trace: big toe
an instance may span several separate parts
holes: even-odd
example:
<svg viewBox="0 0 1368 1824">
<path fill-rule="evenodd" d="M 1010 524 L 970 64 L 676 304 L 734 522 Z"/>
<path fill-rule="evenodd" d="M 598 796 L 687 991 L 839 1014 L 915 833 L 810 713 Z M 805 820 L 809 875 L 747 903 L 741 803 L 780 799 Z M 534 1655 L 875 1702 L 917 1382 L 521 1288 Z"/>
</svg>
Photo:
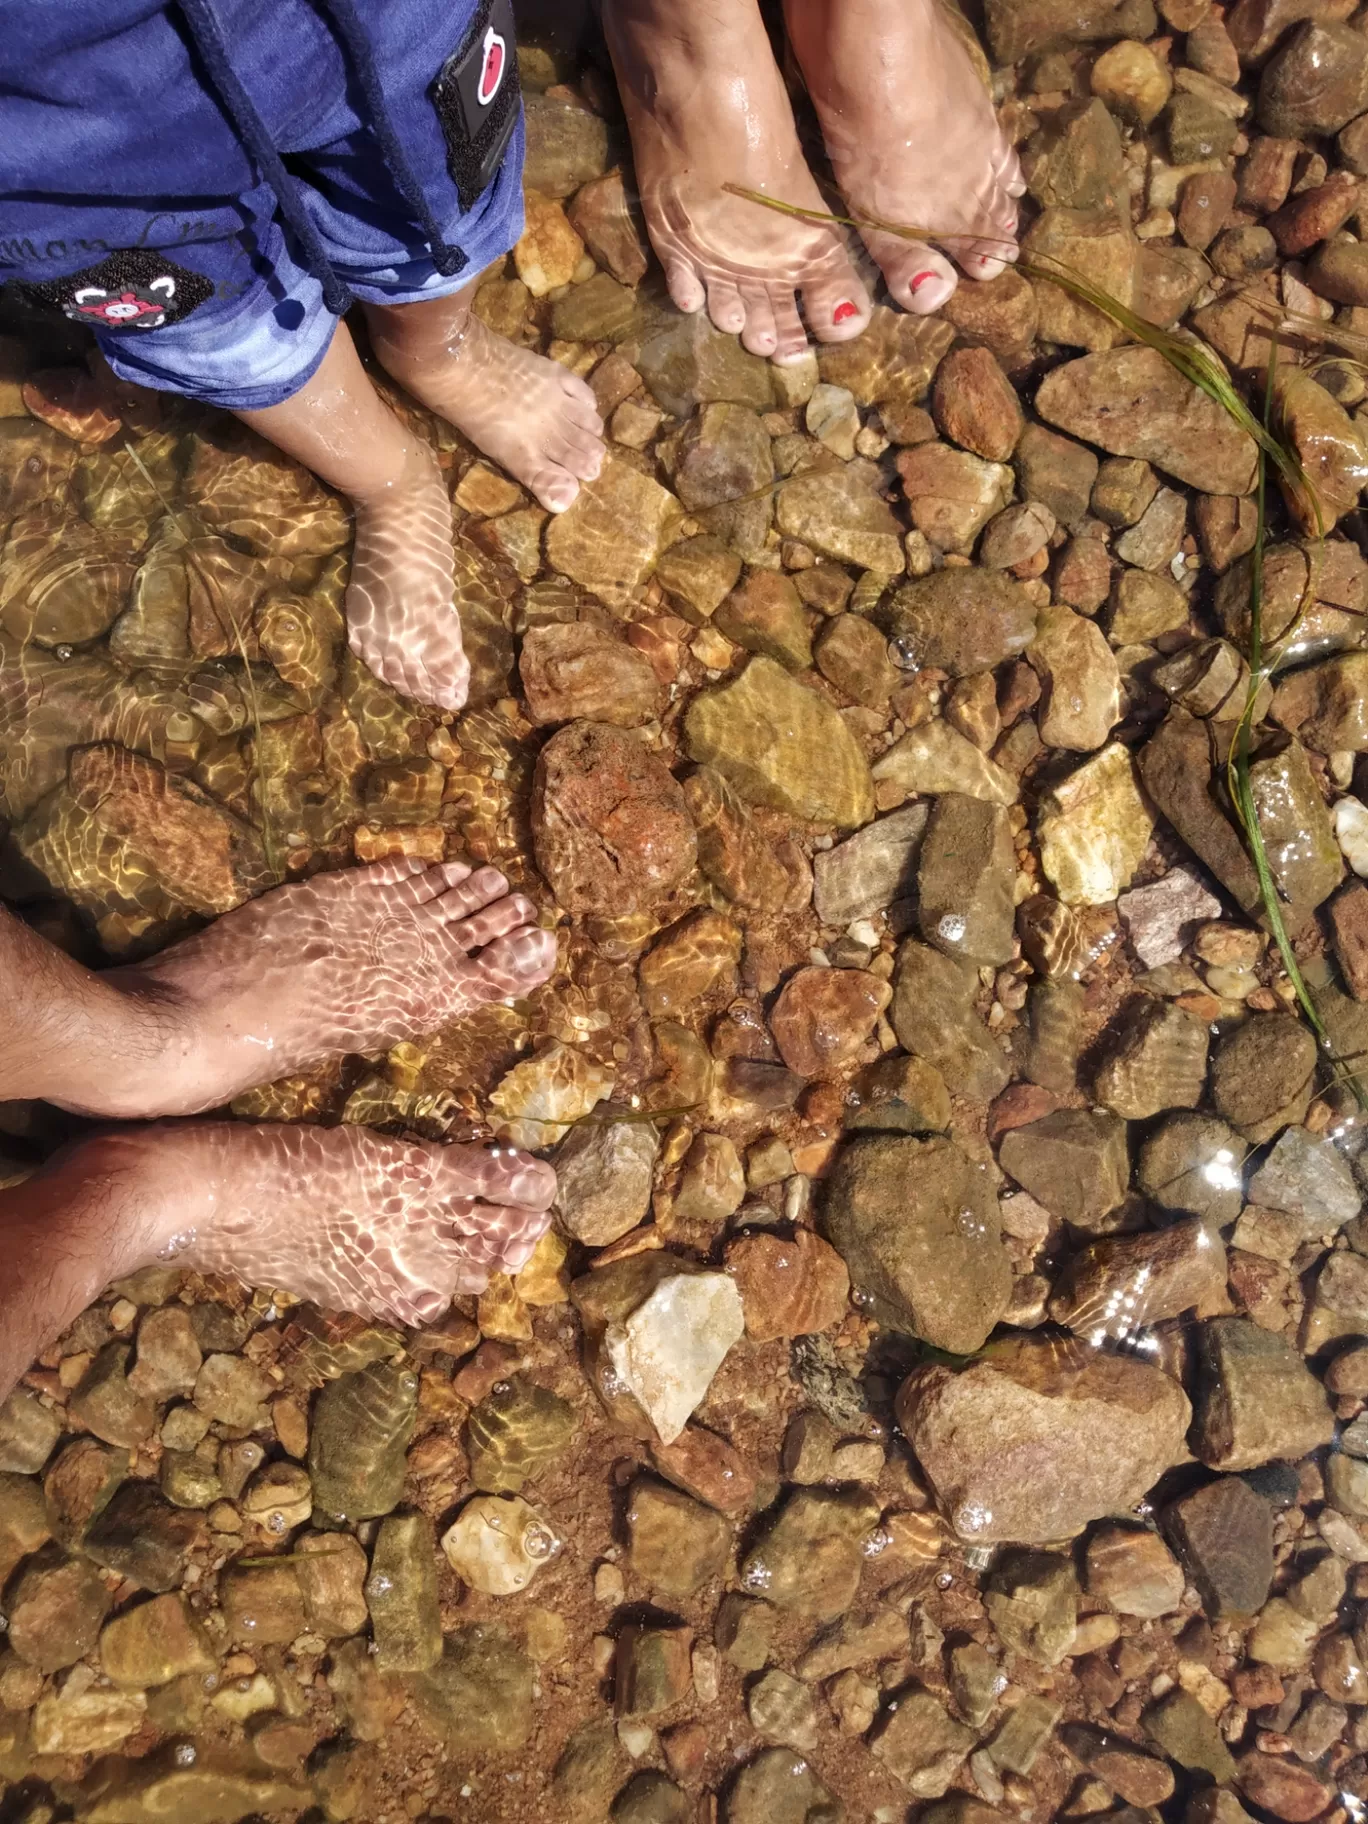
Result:
<svg viewBox="0 0 1368 1824">
<path fill-rule="evenodd" d="M 476 972 L 492 999 L 522 998 L 549 979 L 555 968 L 557 947 L 554 933 L 533 924 L 520 924 L 488 941 L 476 960 Z"/>
<path fill-rule="evenodd" d="M 444 1149 L 442 1164 L 451 1182 L 443 1189 L 454 1203 L 473 1197 L 490 1205 L 540 1213 L 550 1208 L 556 1193 L 556 1174 L 550 1166 L 519 1148 L 497 1145 L 489 1147 L 451 1146 Z"/>
<path fill-rule="evenodd" d="M 919 243 L 899 243 L 897 249 L 880 260 L 890 293 L 903 308 L 914 314 L 928 315 L 941 308 L 955 291 L 958 281 L 954 266 L 943 255 Z"/>
<path fill-rule="evenodd" d="M 528 485 L 540 505 L 551 513 L 562 514 L 572 506 L 580 493 L 581 482 L 569 469 L 548 461 L 529 476 Z"/>
</svg>

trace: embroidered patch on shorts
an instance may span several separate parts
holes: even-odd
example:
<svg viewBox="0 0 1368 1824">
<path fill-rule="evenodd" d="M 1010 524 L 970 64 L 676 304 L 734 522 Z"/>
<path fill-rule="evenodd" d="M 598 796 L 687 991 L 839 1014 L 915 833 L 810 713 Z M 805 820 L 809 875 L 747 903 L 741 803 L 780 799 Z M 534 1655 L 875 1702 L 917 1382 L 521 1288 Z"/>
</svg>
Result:
<svg viewBox="0 0 1368 1824">
<path fill-rule="evenodd" d="M 430 91 L 447 146 L 449 172 L 457 186 L 462 211 L 468 211 L 492 181 L 503 162 L 518 119 L 520 103 L 512 0 L 485 0 L 463 45 L 445 62 Z"/>
<path fill-rule="evenodd" d="M 61 279 L 26 283 L 17 288 L 31 303 L 59 311 L 74 321 L 87 323 L 93 328 L 122 332 L 154 330 L 183 319 L 211 296 L 214 288 L 210 279 L 172 263 L 152 250 L 133 249 L 116 251 L 98 265 Z"/>
</svg>

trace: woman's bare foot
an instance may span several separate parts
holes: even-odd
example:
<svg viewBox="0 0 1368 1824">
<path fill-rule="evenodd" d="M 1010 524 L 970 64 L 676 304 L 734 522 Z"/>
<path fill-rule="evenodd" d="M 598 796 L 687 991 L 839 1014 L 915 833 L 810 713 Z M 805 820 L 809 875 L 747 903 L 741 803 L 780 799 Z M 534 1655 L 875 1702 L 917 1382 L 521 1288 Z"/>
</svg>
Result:
<svg viewBox="0 0 1368 1824">
<path fill-rule="evenodd" d="M 556 1183 L 552 1168 L 514 1149 L 404 1144 L 355 1128 L 259 1127 L 233 1123 L 170 1123 L 97 1135 L 53 1159 L 26 1182 L 0 1193 L 0 1231 L 7 1263 L 0 1305 L 0 1397 L 6 1394 L 28 1364 L 111 1281 L 159 1259 L 293 1293 L 330 1308 L 361 1312 L 410 1326 L 435 1321 L 458 1292 L 479 1292 L 493 1271 L 518 1271 L 544 1230 Z"/>
<path fill-rule="evenodd" d="M 552 512 L 564 512 L 576 499 L 582 482 L 597 479 L 604 458 L 603 425 L 591 388 L 557 363 L 519 347 L 490 330 L 470 309 L 472 287 L 464 292 L 428 303 L 366 308 L 374 353 L 389 373 L 411 395 L 454 426 Z"/>
<path fill-rule="evenodd" d="M 57 1087 L 35 1080 L 28 1092 L 80 1112 L 120 1118 L 193 1113 L 223 1105 L 234 1095 L 331 1055 L 374 1051 L 431 1032 L 484 1002 L 525 996 L 550 976 L 556 955 L 555 936 L 535 924 L 535 908 L 497 870 L 452 863 L 431 867 L 403 860 L 316 876 L 253 900 L 149 961 L 89 977 L 103 1020 L 65 1063 Z"/>
<path fill-rule="evenodd" d="M 948 20 L 941 0 L 784 0 L 789 36 L 821 123 L 835 175 L 852 214 L 917 227 L 947 247 L 963 270 L 975 279 L 995 278 L 1016 255 L 1017 198 L 1025 191 L 1017 160 L 963 40 Z M 959 281 L 950 261 L 924 244 L 868 230 L 864 237 L 896 301 L 910 311 L 926 315 L 944 304 Z"/>
<path fill-rule="evenodd" d="M 808 343 L 794 293 L 801 294 L 808 326 L 819 341 L 845 341 L 868 324 L 872 304 L 838 230 L 786 216 L 726 192 L 729 182 L 810 210 L 826 207 L 801 152 L 791 109 L 755 0 L 607 0 L 604 23 L 633 142 L 636 177 L 648 230 L 676 305 L 687 313 L 706 308 L 718 329 L 739 334 L 750 352 L 787 362 L 800 357 Z"/>
</svg>

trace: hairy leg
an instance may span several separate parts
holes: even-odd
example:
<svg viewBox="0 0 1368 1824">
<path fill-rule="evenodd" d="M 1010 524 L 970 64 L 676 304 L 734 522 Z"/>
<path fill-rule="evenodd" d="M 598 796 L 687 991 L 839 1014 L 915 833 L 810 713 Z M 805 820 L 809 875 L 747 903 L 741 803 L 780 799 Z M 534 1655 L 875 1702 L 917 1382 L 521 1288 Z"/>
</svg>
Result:
<svg viewBox="0 0 1368 1824">
<path fill-rule="evenodd" d="M 496 870 L 398 861 L 313 877 L 253 900 L 149 961 L 96 974 L 76 964 L 7 913 L 0 913 L 0 984 L 10 1015 L 0 1045 L 0 1098 L 44 1099 L 79 1112 L 123 1118 L 192 1113 L 222 1105 L 237 1093 L 331 1055 L 379 1049 L 430 1032 L 484 1002 L 525 996 L 548 977 L 555 962 L 555 938 L 535 924 L 535 910 Z"/>
<path fill-rule="evenodd" d="M 519 1270 L 545 1228 L 556 1181 L 551 1168 L 513 1149 L 404 1144 L 352 1127 L 330 1129 L 190 1122 L 134 1128 L 93 1137 L 57 1156 L 32 1178 L 0 1193 L 0 1227 L 7 1267 L 0 1307 L 0 1398 L 32 1360 L 112 1280 L 160 1258 L 292 1292 L 329 1308 L 359 1311 L 406 1325 L 435 1321 L 457 1292 L 482 1290 L 491 1272 Z"/>
</svg>

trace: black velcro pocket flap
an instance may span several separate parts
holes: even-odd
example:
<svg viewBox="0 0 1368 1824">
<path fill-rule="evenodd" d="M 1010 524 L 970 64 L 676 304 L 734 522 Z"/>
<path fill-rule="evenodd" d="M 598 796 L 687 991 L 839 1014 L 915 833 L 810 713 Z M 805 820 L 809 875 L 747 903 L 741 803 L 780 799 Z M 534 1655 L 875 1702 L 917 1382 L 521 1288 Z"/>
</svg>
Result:
<svg viewBox="0 0 1368 1824">
<path fill-rule="evenodd" d="M 183 319 L 213 295 L 214 284 L 202 275 L 184 268 L 145 248 L 115 251 L 102 262 L 62 279 L 26 282 L 15 288 L 33 306 L 59 310 L 67 317 L 96 329 L 126 333 L 156 329 Z"/>
<path fill-rule="evenodd" d="M 462 45 L 443 65 L 430 91 L 447 146 L 449 171 L 457 187 L 462 211 L 469 211 L 498 173 L 519 118 L 520 97 L 512 0 L 484 0 Z"/>
</svg>

